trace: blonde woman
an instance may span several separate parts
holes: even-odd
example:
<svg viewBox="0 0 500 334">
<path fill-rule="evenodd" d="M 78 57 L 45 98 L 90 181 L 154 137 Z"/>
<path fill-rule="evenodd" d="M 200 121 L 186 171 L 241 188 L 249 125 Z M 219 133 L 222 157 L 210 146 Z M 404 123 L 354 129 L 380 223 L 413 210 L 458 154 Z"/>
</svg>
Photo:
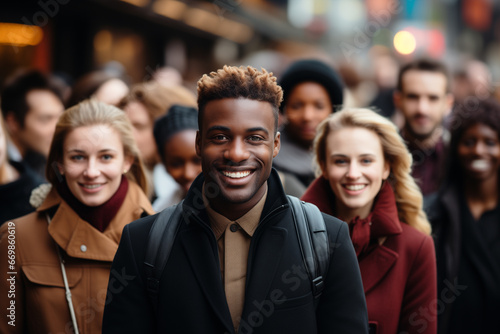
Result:
<svg viewBox="0 0 500 334">
<path fill-rule="evenodd" d="M 301 199 L 315 204 L 324 212 L 338 217 L 348 223 L 351 237 L 359 261 L 367 304 L 371 333 L 436 333 L 437 324 L 436 317 L 436 264 L 433 240 L 430 235 L 431 228 L 422 209 L 422 196 L 410 174 L 411 157 L 394 124 L 369 109 L 346 109 L 332 115 L 320 124 L 314 144 L 315 160 L 318 166 L 318 177 L 307 190 Z"/>
<path fill-rule="evenodd" d="M 32 203 L 39 208 L 35 212 L 5 223 L 0 230 L 0 250 L 2 277 L 0 284 L 0 304 L 3 310 L 7 310 L 9 317 L 3 317 L 0 321 L 0 333 L 100 333 L 111 264 L 118 246 L 123 228 L 127 223 L 154 212 L 145 194 L 146 181 L 132 132 L 132 127 L 125 114 L 117 108 L 98 102 L 85 101 L 65 111 L 58 121 L 49 154 L 46 176 L 50 183 L 44 188 L 38 188 L 32 195 Z M 127 284 L 127 272 L 110 272 L 117 288 Z"/>
</svg>

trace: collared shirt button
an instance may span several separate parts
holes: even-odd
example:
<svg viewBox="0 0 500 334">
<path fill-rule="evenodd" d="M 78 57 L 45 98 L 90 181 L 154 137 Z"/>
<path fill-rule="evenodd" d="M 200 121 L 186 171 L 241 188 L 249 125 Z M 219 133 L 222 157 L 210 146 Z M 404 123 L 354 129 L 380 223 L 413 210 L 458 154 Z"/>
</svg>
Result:
<svg viewBox="0 0 500 334">
<path fill-rule="evenodd" d="M 234 223 L 230 225 L 230 230 L 231 232 L 235 232 L 238 231 L 239 228 L 237 224 Z"/>
<path fill-rule="evenodd" d="M 81 245 L 80 249 L 82 252 L 86 252 L 87 250 L 87 246 L 85 245 Z"/>
</svg>

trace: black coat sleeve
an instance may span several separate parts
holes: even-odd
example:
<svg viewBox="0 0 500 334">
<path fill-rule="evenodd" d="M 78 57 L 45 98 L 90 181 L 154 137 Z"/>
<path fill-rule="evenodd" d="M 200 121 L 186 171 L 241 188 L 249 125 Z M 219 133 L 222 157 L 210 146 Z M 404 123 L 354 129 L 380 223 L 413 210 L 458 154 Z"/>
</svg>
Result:
<svg viewBox="0 0 500 334">
<path fill-rule="evenodd" d="M 325 223 L 326 223 L 329 236 L 330 246 L 330 257 L 329 270 L 326 279 L 326 285 L 318 305 L 317 314 L 318 333 L 368 333 L 368 319 L 366 302 L 357 258 L 350 238 L 347 224 L 335 218 L 324 214 Z"/>
<path fill-rule="evenodd" d="M 142 263 L 144 256 L 145 243 L 149 234 L 149 228 L 150 224 L 142 222 L 144 220 L 149 221 L 151 217 L 148 217 L 128 225 L 124 228 L 120 243 L 111 268 L 103 320 L 103 329 L 102 333 L 106 334 L 115 333 L 155 333 L 155 317 L 153 309 L 147 293 L 142 275 Z M 137 224 L 143 224 L 139 230 Z"/>
</svg>

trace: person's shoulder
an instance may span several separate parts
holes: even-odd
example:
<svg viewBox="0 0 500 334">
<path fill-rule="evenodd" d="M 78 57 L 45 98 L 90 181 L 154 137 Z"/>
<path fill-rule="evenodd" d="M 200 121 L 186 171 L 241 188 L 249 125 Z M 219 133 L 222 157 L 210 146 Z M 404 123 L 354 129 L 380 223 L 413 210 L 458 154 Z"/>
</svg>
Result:
<svg viewBox="0 0 500 334">
<path fill-rule="evenodd" d="M 348 229 L 348 224 L 345 222 L 331 215 L 321 212 L 322 215 L 325 222 L 326 227 L 330 235 L 331 234 L 333 233 L 338 234 L 342 228 Z"/>
<path fill-rule="evenodd" d="M 147 232 L 151 229 L 152 225 L 159 215 L 161 213 L 158 213 L 151 215 L 140 218 L 128 224 L 126 227 L 132 235 L 135 235 L 139 233 L 143 233 Z"/>
<path fill-rule="evenodd" d="M 400 223 L 402 228 L 402 232 L 401 234 L 405 239 L 420 240 L 418 241 L 423 240 L 427 238 L 431 238 L 431 236 L 422 232 L 418 230 L 414 227 L 408 224 L 404 223 Z"/>
<path fill-rule="evenodd" d="M 41 220 L 40 216 L 42 213 L 35 211 L 20 217 L 3 222 L 2 227 L 5 227 L 3 226 L 8 224 L 8 225 L 19 230 L 30 230 L 34 228 L 36 227 L 34 226 L 40 225 L 42 218 Z M 44 228 L 47 224 L 46 220 L 44 221 Z"/>
<path fill-rule="evenodd" d="M 420 252 L 422 248 L 434 249 L 433 238 L 429 235 L 422 232 L 416 229 L 416 228 L 405 223 L 401 223 L 402 232 L 399 236 L 401 243 L 402 247 L 406 248 L 407 252 L 414 253 Z"/>
</svg>

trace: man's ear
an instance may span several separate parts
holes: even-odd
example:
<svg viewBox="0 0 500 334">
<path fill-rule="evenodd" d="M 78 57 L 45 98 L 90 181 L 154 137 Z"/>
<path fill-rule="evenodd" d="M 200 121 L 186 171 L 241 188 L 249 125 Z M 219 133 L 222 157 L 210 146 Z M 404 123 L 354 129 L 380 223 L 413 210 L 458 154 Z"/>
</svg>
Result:
<svg viewBox="0 0 500 334">
<path fill-rule="evenodd" d="M 196 134 L 195 145 L 196 153 L 200 158 L 201 156 L 201 137 L 200 132 L 201 131 L 197 130 Z"/>
<path fill-rule="evenodd" d="M 4 118 L 6 127 L 8 132 L 12 134 L 17 132 L 21 129 L 21 125 L 16 118 L 13 112 L 7 112 L 7 113 Z"/>
<path fill-rule="evenodd" d="M 277 132 L 274 139 L 273 157 L 273 158 L 277 156 L 280 150 L 281 143 L 280 138 L 280 132 Z"/>
</svg>

